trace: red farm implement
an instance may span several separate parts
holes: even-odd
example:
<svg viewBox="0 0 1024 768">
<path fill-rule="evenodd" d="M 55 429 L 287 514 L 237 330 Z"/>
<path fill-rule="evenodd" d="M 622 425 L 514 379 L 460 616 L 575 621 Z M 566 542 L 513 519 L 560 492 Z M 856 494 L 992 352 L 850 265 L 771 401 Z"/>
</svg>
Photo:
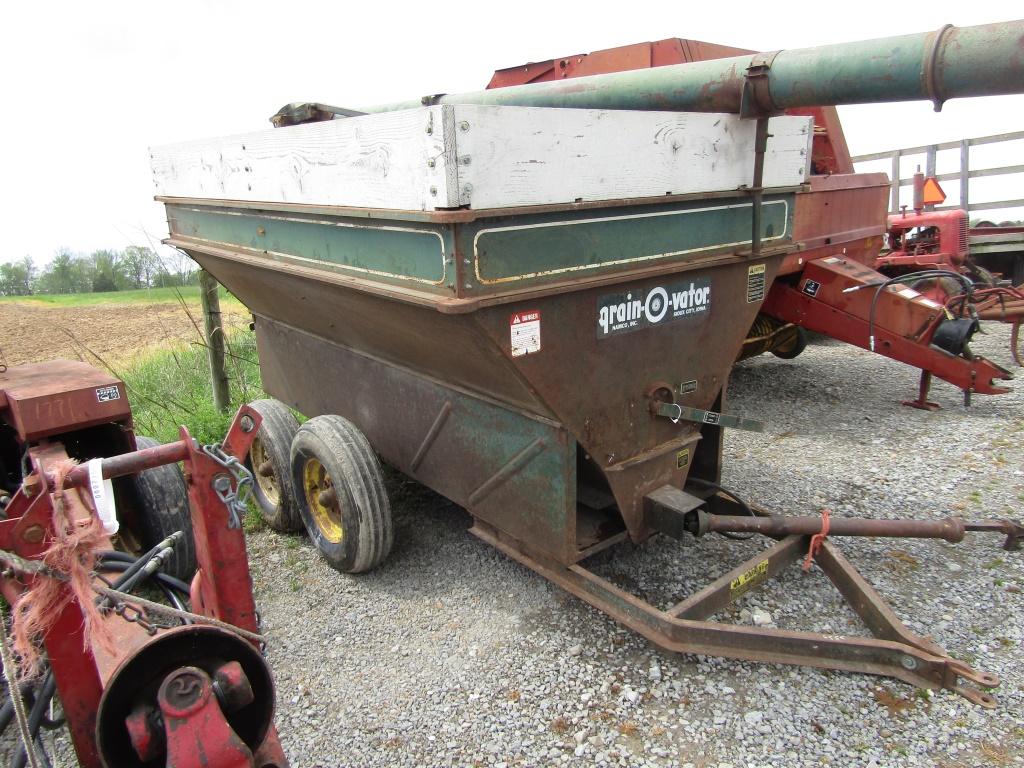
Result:
<svg viewBox="0 0 1024 768">
<path fill-rule="evenodd" d="M 244 511 L 239 495 L 252 478 L 238 460 L 246 455 L 262 418 L 247 406 L 237 414 L 222 445 L 199 445 L 183 427 L 178 441 L 163 446 L 135 436 L 123 383 L 79 362 L 57 361 L 10 368 L 0 374 L 0 566 L 0 591 L 13 609 L 15 637 L 41 645 L 38 675 L 19 678 L 5 638 L 3 651 L 9 694 L 0 714 L 3 729 L 16 719 L 21 742 L 12 765 L 37 764 L 38 733 L 57 695 L 81 767 L 106 768 L 163 764 L 177 768 L 231 768 L 287 766 L 273 724 L 274 683 L 263 659 L 240 514 Z M 144 584 L 161 592 L 167 604 L 152 602 L 133 593 Z M 19 665 L 29 665 L 33 650 L 22 647 Z"/>
</svg>

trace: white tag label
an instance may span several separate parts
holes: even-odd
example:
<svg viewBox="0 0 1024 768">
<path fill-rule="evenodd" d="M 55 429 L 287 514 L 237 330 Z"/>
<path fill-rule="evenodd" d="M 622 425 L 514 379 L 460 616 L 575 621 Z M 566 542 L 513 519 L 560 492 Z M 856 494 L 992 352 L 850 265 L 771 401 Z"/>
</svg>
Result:
<svg viewBox="0 0 1024 768">
<path fill-rule="evenodd" d="M 530 311 L 528 312 L 519 312 L 512 315 L 510 319 L 510 335 L 512 356 L 516 357 L 541 351 L 541 323 L 539 311 Z"/>
<path fill-rule="evenodd" d="M 119 529 L 119 524 L 117 520 L 112 483 L 109 479 L 104 480 L 102 476 L 102 459 L 96 458 L 87 462 L 90 488 L 96 511 L 103 525 L 104 531 L 109 535 L 115 534 Z"/>
<path fill-rule="evenodd" d="M 97 402 L 107 402 L 120 399 L 120 395 L 118 387 L 114 385 L 96 389 Z"/>
</svg>

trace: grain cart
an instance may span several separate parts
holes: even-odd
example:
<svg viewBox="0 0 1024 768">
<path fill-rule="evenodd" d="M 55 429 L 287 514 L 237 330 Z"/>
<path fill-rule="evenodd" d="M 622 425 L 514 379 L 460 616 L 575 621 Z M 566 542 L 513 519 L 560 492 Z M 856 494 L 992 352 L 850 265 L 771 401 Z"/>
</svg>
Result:
<svg viewBox="0 0 1024 768">
<path fill-rule="evenodd" d="M 722 428 L 759 428 L 755 420 L 726 412 L 724 380 L 782 264 L 801 257 L 796 228 L 816 211 L 810 174 L 812 117 L 775 114 L 788 107 L 1008 93 L 1024 89 L 1023 21 L 839 46 L 777 52 L 344 110 L 321 104 L 292 104 L 275 115 L 273 130 L 151 149 L 157 199 L 165 203 L 171 244 L 195 258 L 253 311 L 264 387 L 283 402 L 262 405 L 266 425 L 253 465 L 277 525 L 303 523 L 328 563 L 353 573 L 378 565 L 392 545 L 391 514 L 375 455 L 466 508 L 474 519 L 472 533 L 669 650 L 887 674 L 923 688 L 947 688 L 989 707 L 997 679 L 958 660 L 904 626 L 825 534 L 961 539 L 967 531 L 999 531 L 1008 549 L 1018 549 L 1022 528 L 1011 521 L 837 519 L 767 515 L 720 488 Z M 778 543 L 671 608 L 663 611 L 601 578 L 585 566 L 587 558 L 620 542 L 711 533 L 759 532 Z M 729 625 L 707 619 L 806 554 L 824 570 L 872 631 L 870 639 Z M 313 417 L 298 429 L 286 406 Z M 843 205 L 843 194 L 821 203 Z"/>
</svg>

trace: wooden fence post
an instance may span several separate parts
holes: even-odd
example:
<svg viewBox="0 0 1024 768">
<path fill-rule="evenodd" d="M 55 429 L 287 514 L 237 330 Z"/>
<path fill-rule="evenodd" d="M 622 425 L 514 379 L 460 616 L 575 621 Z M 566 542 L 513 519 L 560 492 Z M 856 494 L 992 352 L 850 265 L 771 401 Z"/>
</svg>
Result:
<svg viewBox="0 0 1024 768">
<path fill-rule="evenodd" d="M 219 285 L 215 278 L 205 270 L 200 270 L 200 288 L 212 389 L 214 406 L 220 411 L 227 411 L 230 401 L 229 385 L 225 365 L 225 342 L 218 293 Z"/>
</svg>

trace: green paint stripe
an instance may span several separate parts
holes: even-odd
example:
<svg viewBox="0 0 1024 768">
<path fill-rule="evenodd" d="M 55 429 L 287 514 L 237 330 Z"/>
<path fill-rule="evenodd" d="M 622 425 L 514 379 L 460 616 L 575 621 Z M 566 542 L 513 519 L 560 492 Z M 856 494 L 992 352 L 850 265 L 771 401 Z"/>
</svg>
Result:
<svg viewBox="0 0 1024 768">
<path fill-rule="evenodd" d="M 446 249 L 443 233 L 437 230 L 351 222 L 337 219 L 309 219 L 281 216 L 256 215 L 231 211 L 211 212 L 194 208 L 168 207 L 174 233 L 224 247 L 243 247 L 264 252 L 272 256 L 296 259 L 353 272 L 434 285 L 444 284 L 446 277 Z"/>
<path fill-rule="evenodd" d="M 474 261 L 477 278 L 483 285 L 525 280 L 620 265 L 647 262 L 681 256 L 701 251 L 749 245 L 752 206 L 749 202 L 709 207 L 480 229 L 473 240 Z M 763 243 L 789 238 L 792 206 L 790 200 L 768 200 L 763 207 Z"/>
</svg>

